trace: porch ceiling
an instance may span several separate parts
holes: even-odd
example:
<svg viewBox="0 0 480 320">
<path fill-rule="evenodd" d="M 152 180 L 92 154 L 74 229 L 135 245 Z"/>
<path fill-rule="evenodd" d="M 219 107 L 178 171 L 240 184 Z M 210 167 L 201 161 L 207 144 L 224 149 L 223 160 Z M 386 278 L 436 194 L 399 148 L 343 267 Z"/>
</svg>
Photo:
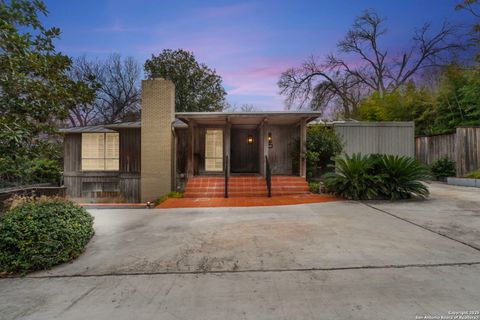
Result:
<svg viewBox="0 0 480 320">
<path fill-rule="evenodd" d="M 178 112 L 175 114 L 176 118 L 188 123 L 192 121 L 198 124 L 213 125 L 220 125 L 228 123 L 228 122 L 234 125 L 257 125 L 264 121 L 268 122 L 269 124 L 280 125 L 292 125 L 298 123 L 302 118 L 309 122 L 317 118 L 321 115 L 321 112 L 299 112 L 279 111 L 277 112 Z"/>
</svg>

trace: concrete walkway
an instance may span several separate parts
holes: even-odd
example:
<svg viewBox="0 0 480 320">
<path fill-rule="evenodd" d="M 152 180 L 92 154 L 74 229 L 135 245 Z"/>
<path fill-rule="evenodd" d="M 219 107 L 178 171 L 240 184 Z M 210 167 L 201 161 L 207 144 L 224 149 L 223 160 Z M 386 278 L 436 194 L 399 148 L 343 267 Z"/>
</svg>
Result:
<svg viewBox="0 0 480 320">
<path fill-rule="evenodd" d="M 59 266 L 49 271 L 35 273 L 23 278 L 0 280 L 0 319 L 282 319 L 409 319 L 430 315 L 446 316 L 449 312 L 480 310 L 480 252 L 479 245 L 480 193 L 476 190 L 433 184 L 431 201 L 422 201 L 361 203 L 350 201 L 275 207 L 176 209 L 162 210 L 94 210 L 96 234 L 83 255 L 73 263 Z"/>
</svg>

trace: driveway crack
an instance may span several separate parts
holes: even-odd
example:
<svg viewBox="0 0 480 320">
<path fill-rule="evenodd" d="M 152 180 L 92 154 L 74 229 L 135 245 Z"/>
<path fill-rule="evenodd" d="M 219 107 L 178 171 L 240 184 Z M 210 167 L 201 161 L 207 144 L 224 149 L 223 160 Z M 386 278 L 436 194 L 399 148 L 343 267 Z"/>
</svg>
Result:
<svg viewBox="0 0 480 320">
<path fill-rule="evenodd" d="M 416 268 L 452 267 L 459 266 L 471 266 L 480 265 L 480 261 L 475 261 L 471 262 L 459 262 L 445 263 L 423 264 L 404 264 L 382 265 L 347 266 L 343 267 L 323 267 L 301 268 L 271 269 L 255 269 L 233 270 L 220 270 L 198 271 L 164 271 L 150 272 L 114 273 L 92 274 L 53 275 L 35 276 L 27 276 L 23 277 L 19 276 L 15 276 L 0 278 L 0 281 L 8 279 L 22 278 L 25 279 L 42 279 L 65 278 L 78 278 L 101 277 L 139 276 L 164 275 L 200 275 L 209 274 L 216 275 L 242 273 L 270 273 L 293 272 L 327 271 L 359 270 L 380 269 L 393 269 Z"/>
<path fill-rule="evenodd" d="M 478 251 L 480 251 L 480 247 L 471 244 L 466 242 L 452 237 L 448 235 L 434 230 L 417 223 L 411 221 L 405 218 L 399 216 L 387 211 L 376 207 L 367 203 L 359 201 L 362 204 L 377 211 L 381 212 L 390 216 L 408 223 L 423 229 L 427 231 L 431 232 L 456 242 L 467 246 Z"/>
</svg>

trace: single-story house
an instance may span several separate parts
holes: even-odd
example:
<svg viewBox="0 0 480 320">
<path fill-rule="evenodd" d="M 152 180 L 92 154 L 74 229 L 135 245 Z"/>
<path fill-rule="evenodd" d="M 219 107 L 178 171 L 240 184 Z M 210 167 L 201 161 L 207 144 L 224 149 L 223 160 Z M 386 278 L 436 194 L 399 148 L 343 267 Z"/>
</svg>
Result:
<svg viewBox="0 0 480 320">
<path fill-rule="evenodd" d="M 277 182 L 284 187 L 291 183 L 292 188 L 302 180 L 301 191 L 306 192 L 306 166 L 305 155 L 306 125 L 320 116 L 320 112 L 175 112 L 175 88 L 171 81 L 160 79 L 142 81 L 142 106 L 141 121 L 63 129 L 64 137 L 64 183 L 67 188 L 67 195 L 74 198 L 92 199 L 97 198 L 133 202 L 153 200 L 171 191 L 184 190 L 186 181 L 197 186 L 192 195 L 222 196 L 245 193 L 264 195 L 263 189 L 267 188 L 266 178 L 271 172 L 273 184 Z M 209 190 L 201 187 L 201 180 L 192 178 L 211 176 Z M 243 190 L 238 190 L 238 180 L 252 179 L 250 185 L 243 185 Z M 225 178 L 232 179 L 230 188 L 225 191 Z M 293 148 L 300 148 L 299 156 L 295 160 Z M 285 177 L 279 181 L 278 176 Z"/>
<path fill-rule="evenodd" d="M 306 180 L 306 126 L 322 114 L 314 111 L 302 112 L 283 111 L 275 112 L 175 112 L 175 88 L 171 81 L 160 79 L 142 81 L 142 106 L 141 121 L 62 129 L 64 136 L 64 183 L 68 196 L 86 201 L 103 201 L 142 202 L 151 201 L 171 191 L 186 191 L 186 197 L 259 196 L 307 193 L 308 187 Z M 414 156 L 413 123 L 377 123 L 351 122 L 333 125 L 334 130 L 345 137 L 346 152 L 387 153 Z"/>
</svg>

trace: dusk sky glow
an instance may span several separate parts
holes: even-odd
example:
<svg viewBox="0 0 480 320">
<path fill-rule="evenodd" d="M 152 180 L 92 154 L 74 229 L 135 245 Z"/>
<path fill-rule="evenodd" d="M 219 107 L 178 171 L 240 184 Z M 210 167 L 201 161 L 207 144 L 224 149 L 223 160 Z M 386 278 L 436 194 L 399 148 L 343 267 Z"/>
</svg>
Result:
<svg viewBox="0 0 480 320">
<path fill-rule="evenodd" d="M 125 1 L 93 1 L 89 0 L 77 1 L 47 0 L 46 4 L 50 13 L 48 17 L 43 19 L 47 26 L 56 26 L 62 30 L 62 37 L 57 42 L 57 50 L 74 57 L 85 54 L 90 58 L 103 58 L 115 52 L 125 56 L 133 56 L 142 65 L 146 59 L 166 48 L 176 49 L 181 48 L 193 51 L 199 61 L 205 63 L 223 77 L 223 83 L 228 93 L 227 101 L 238 104 L 249 103 L 263 110 L 280 110 L 284 108 L 283 97 L 278 94 L 277 82 L 280 74 L 288 68 L 297 66 L 310 55 L 322 56 L 335 51 L 336 43 L 343 37 L 355 18 L 366 9 L 374 9 L 382 16 L 387 18 L 388 31 L 384 44 L 392 51 L 398 50 L 408 43 L 415 28 L 426 22 L 432 22 L 434 26 L 440 24 L 446 19 L 454 23 L 472 24 L 473 19 L 468 13 L 453 10 L 458 1 L 446 0 L 427 0 L 379 1 L 367 0 L 333 1 L 260 1 L 244 2 L 222 1 L 155 1 L 147 0 Z"/>
</svg>

